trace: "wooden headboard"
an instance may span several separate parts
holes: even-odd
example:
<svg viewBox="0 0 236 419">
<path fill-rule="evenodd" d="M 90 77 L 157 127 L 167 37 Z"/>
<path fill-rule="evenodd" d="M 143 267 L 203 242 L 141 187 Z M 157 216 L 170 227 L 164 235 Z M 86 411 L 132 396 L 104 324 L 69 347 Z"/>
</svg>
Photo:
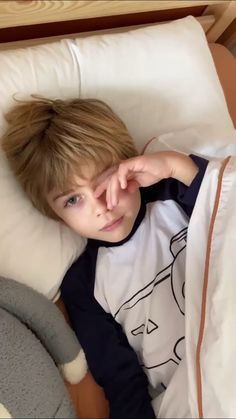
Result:
<svg viewBox="0 0 236 419">
<path fill-rule="evenodd" d="M 0 47 L 5 48 L 30 45 L 44 41 L 57 39 L 63 37 L 70 37 L 78 34 L 102 30 L 160 22 L 161 23 L 183 17 L 190 14 L 196 17 L 202 25 L 210 42 L 216 42 L 233 24 L 235 27 L 236 15 L 236 1 L 192 0 L 188 1 L 182 0 L 178 1 L 152 0 L 123 0 L 119 1 L 113 0 L 71 1 L 67 0 L 33 1 L 26 0 L 16 1 L 0 1 Z"/>
</svg>

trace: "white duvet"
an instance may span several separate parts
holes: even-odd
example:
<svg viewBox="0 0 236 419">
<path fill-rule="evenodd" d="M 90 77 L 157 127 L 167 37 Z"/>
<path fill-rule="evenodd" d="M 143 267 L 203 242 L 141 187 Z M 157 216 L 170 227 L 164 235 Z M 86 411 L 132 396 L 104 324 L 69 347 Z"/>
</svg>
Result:
<svg viewBox="0 0 236 419">
<path fill-rule="evenodd" d="M 173 378 L 171 383 L 163 396 L 154 400 L 153 404 L 156 414 L 162 418 L 196 418 L 200 417 L 209 418 L 236 418 L 236 388 L 235 384 L 236 372 L 236 156 L 223 160 L 210 162 L 207 169 L 190 222 L 188 230 L 185 295 L 186 299 L 186 356 Z"/>
</svg>

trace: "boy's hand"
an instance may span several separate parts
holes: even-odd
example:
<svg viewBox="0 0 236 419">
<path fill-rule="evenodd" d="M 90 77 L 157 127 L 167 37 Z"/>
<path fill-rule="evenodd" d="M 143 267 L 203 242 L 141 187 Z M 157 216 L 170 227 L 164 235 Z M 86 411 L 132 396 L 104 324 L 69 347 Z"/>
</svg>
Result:
<svg viewBox="0 0 236 419">
<path fill-rule="evenodd" d="M 132 158 L 122 162 L 117 166 L 110 169 L 104 173 L 105 178 L 100 180 L 99 184 L 95 190 L 94 194 L 97 198 L 103 194 L 106 190 L 107 209 L 111 209 L 118 204 L 120 191 L 126 189 L 131 193 L 140 187 L 146 187 L 156 183 L 162 179 L 172 177 L 184 183 L 188 186 L 192 182 L 198 171 L 197 167 L 190 157 L 176 152 L 166 151 L 168 152 L 159 152 L 148 155 L 144 155 Z"/>
<path fill-rule="evenodd" d="M 140 156 L 128 159 L 120 163 L 119 165 L 109 169 L 98 179 L 99 183 L 94 193 L 97 198 L 103 194 L 106 190 L 106 200 L 108 209 L 111 209 L 117 205 L 121 189 L 125 189 L 131 193 L 140 187 L 148 186 L 153 184 L 165 177 L 169 177 L 170 175 L 169 171 L 163 159 L 155 154 Z"/>
</svg>

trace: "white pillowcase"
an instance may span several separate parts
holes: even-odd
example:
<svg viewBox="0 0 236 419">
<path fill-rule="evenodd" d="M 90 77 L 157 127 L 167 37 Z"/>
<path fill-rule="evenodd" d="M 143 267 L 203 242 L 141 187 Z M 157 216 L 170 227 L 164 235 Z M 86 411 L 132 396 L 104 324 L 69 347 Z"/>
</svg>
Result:
<svg viewBox="0 0 236 419">
<path fill-rule="evenodd" d="M 224 96 L 202 27 L 192 16 L 166 24 L 153 26 L 135 30 L 122 34 L 96 36 L 76 40 L 79 50 L 79 54 L 81 85 L 81 96 L 86 97 L 91 96 L 102 99 L 113 107 L 127 125 L 140 151 L 147 139 L 172 131 L 180 130 L 201 125 L 216 125 L 223 128 L 234 128 L 228 112 Z"/>
<path fill-rule="evenodd" d="M 13 103 L 13 94 L 18 93 L 26 97 L 34 93 L 56 98 L 81 97 L 95 97 L 105 100 L 123 118 L 140 149 L 150 137 L 200 124 L 217 124 L 224 128 L 232 129 L 232 122 L 228 113 L 222 89 L 220 85 L 202 28 L 192 17 L 162 25 L 151 26 L 123 33 L 99 35 L 73 40 L 67 40 L 19 50 L 0 52 L 0 110 L 0 131 L 3 132 L 5 126 L 3 114 Z M 54 297 L 59 287 L 64 274 L 72 262 L 82 251 L 85 244 L 83 240 L 59 224 L 44 217 L 35 210 L 24 195 L 8 168 L 0 152 L 0 274 L 30 285 L 50 298 Z"/>
<path fill-rule="evenodd" d="M 229 129 L 212 126 L 200 126 L 180 131 L 167 133 L 152 139 L 147 146 L 144 153 L 152 153 L 156 151 L 173 150 L 188 154 L 192 153 L 208 159 L 217 158 L 225 158 L 230 155 L 236 155 L 236 129 Z"/>
<path fill-rule="evenodd" d="M 58 223 L 43 216 L 34 208 L 26 197 L 11 173 L 3 154 L 0 149 L 0 275 L 11 278 L 30 286 L 53 300 L 57 293 L 64 275 L 68 268 L 84 249 L 85 241 Z M 17 97 L 24 98 L 36 93 L 50 97 L 68 98 L 79 95 L 79 77 L 78 64 L 74 65 L 73 42 L 63 41 L 37 47 L 0 52 L 0 88 L 1 92 L 0 99 L 0 129 L 2 133 L 5 127 L 4 114 L 14 102 L 13 95 L 17 92 Z"/>
<path fill-rule="evenodd" d="M 58 292 L 58 288 L 65 272 L 76 257 L 82 252 L 84 244 L 80 237 L 70 232 L 68 228 L 52 220 L 46 218 L 33 208 L 29 200 L 25 198 L 24 194 L 10 172 L 2 151 L 0 151 L 0 217 L 1 221 L 0 230 L 0 271 L 2 276 L 13 278 L 18 281 L 27 285 L 31 285 L 35 289 L 53 299 Z"/>
<path fill-rule="evenodd" d="M 17 94 L 16 97 L 23 98 L 29 97 L 33 93 L 52 98 L 66 98 L 79 96 L 80 86 L 79 64 L 76 54 L 77 48 L 72 40 L 61 40 L 61 41 L 34 47 L 22 48 L 14 50 L 0 51 L 0 88 L 1 92 L 0 99 L 0 131 L 4 130 L 5 124 L 3 116 L 6 112 L 14 103 L 13 95 Z"/>
</svg>

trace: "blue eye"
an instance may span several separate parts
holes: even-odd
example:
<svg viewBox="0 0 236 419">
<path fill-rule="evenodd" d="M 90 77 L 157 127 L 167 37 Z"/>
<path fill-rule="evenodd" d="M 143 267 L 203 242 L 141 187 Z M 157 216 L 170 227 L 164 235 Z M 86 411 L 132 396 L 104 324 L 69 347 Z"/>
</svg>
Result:
<svg viewBox="0 0 236 419">
<path fill-rule="evenodd" d="M 80 202 L 82 198 L 81 195 L 75 195 L 71 197 L 65 202 L 64 206 L 65 208 L 74 206 Z"/>
</svg>

